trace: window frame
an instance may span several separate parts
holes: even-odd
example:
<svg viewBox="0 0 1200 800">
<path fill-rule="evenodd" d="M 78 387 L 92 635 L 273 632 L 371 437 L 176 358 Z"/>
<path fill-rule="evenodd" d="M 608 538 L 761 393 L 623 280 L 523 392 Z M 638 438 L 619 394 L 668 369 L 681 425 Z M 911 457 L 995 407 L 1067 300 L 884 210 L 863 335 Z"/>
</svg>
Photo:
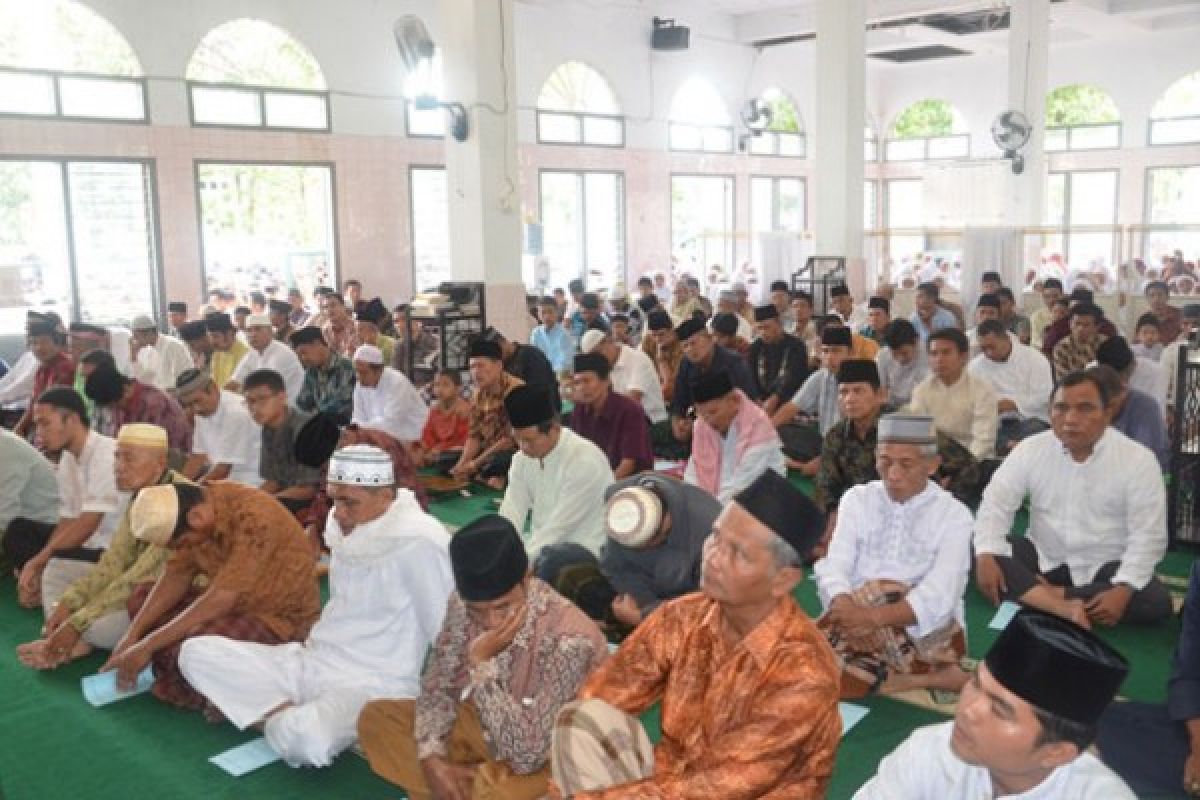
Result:
<svg viewBox="0 0 1200 800">
<path fill-rule="evenodd" d="M 224 82 L 212 82 L 185 80 L 190 127 L 248 131 L 268 131 L 313 134 L 332 133 L 331 91 L 327 89 L 323 90 L 315 90 Z M 197 88 L 202 89 L 239 91 L 256 94 L 260 118 L 259 123 L 242 125 L 231 123 L 197 122 L 194 93 Z M 324 124 L 321 128 L 270 125 L 267 120 L 267 95 L 314 97 L 322 100 L 324 108 Z"/>
<path fill-rule="evenodd" d="M 751 138 L 746 150 L 747 154 L 756 157 L 800 159 L 807 159 L 808 155 L 807 144 L 807 136 L 805 131 L 777 131 L 766 129 Z M 782 137 L 793 137 L 799 141 L 799 154 L 780 153 Z M 768 139 L 773 143 L 769 152 L 754 151 L 753 142 L 762 140 Z"/>
<path fill-rule="evenodd" d="M 914 163 L 932 161 L 948 161 L 971 160 L 971 133 L 953 133 L 942 136 L 914 137 L 908 138 L 886 137 L 881 141 L 882 147 L 880 151 L 883 163 Z M 964 155 L 944 156 L 933 157 L 929 154 L 931 143 L 942 140 L 965 140 L 966 148 Z M 907 143 L 920 142 L 922 146 L 922 156 L 918 158 L 891 158 L 889 153 L 890 145 L 895 142 L 903 142 Z"/>
<path fill-rule="evenodd" d="M 1087 152 L 1111 150 L 1119 150 L 1123 145 L 1123 123 L 1119 120 L 1114 122 L 1102 123 L 1090 123 L 1066 126 L 1048 126 L 1044 132 L 1043 148 L 1046 153 L 1081 152 Z M 1076 130 L 1085 130 L 1115 127 L 1117 135 L 1116 144 L 1100 147 L 1076 147 L 1072 144 Z M 1066 131 L 1066 147 L 1058 149 L 1051 149 L 1045 146 L 1046 137 L 1053 131 Z"/>
<path fill-rule="evenodd" d="M 588 247 L 587 228 L 588 217 L 585 176 L 591 174 L 614 176 L 618 178 L 617 184 L 619 192 L 620 206 L 618 217 L 620 233 L 620 264 L 614 268 L 617 278 L 623 281 L 627 280 L 628 268 L 628 204 L 626 175 L 624 170 L 593 168 L 576 169 L 561 167 L 544 167 L 537 170 L 537 219 L 543 230 L 543 253 L 545 249 L 545 222 L 543 212 L 543 197 L 542 178 L 544 174 L 575 175 L 579 180 L 582 223 L 580 227 L 580 251 L 584 256 L 583 273 L 576 276 L 587 284 L 588 274 L 590 266 L 587 262 Z"/>
<path fill-rule="evenodd" d="M 1200 134 L 1196 139 L 1177 142 L 1154 142 L 1154 131 L 1156 123 L 1169 122 L 1194 121 L 1200 123 L 1200 114 L 1163 117 L 1150 117 L 1147 121 L 1147 134 L 1146 143 L 1147 147 L 1169 147 L 1192 146 L 1200 143 Z"/>
<path fill-rule="evenodd" d="M 409 216 L 410 268 L 412 294 L 423 291 L 417 280 L 417 253 L 415 245 L 416 237 L 416 206 L 414 188 L 414 174 L 419 171 L 440 171 L 447 177 L 447 218 L 449 217 L 449 194 L 448 171 L 446 164 L 431 163 L 410 163 L 407 168 L 407 175 L 409 207 L 408 218 Z M 452 275 L 453 266 L 450 241 L 448 239 L 447 257 L 450 262 L 449 266 Z M 441 138 L 427 135 L 425 138 Z M 447 228 L 449 230 L 449 219 L 447 219 Z"/>
<path fill-rule="evenodd" d="M 709 178 L 727 180 L 731 188 L 730 228 L 727 232 L 731 250 L 729 254 L 731 259 L 727 269 L 733 269 L 737 262 L 738 252 L 737 240 L 738 236 L 737 224 L 739 203 L 736 173 L 731 172 L 670 171 L 667 178 L 668 203 L 667 250 L 670 257 L 674 257 L 674 238 L 673 183 L 675 178 Z M 706 281 L 706 276 L 700 276 L 702 283 Z M 709 266 L 701 264 L 701 268 L 707 270 Z"/>
<path fill-rule="evenodd" d="M 621 149 L 626 147 L 627 140 L 626 117 L 622 114 L 609 114 L 594 112 L 562 111 L 549 109 L 535 108 L 536 140 L 538 144 L 570 147 L 575 146 L 598 147 L 612 149 Z M 543 136 L 543 115 L 570 117 L 576 120 L 580 134 L 579 141 L 568 141 L 552 139 L 548 139 Z M 585 134 L 586 128 L 585 122 L 589 119 L 618 122 L 620 131 L 620 142 L 615 144 L 588 141 Z"/>
<path fill-rule="evenodd" d="M 0 72 L 19 75 L 49 78 L 51 82 L 51 90 L 55 110 L 53 114 L 27 113 L 8 111 L 0 112 L 0 119 L 53 120 L 79 122 L 96 122 L 113 124 L 150 125 L 150 118 L 148 94 L 148 79 L 144 76 L 132 76 L 80 71 L 69 71 L 0 66 Z M 141 118 L 96 116 L 63 113 L 61 81 L 70 79 L 98 80 L 136 85 L 140 90 L 141 96 L 142 114 Z"/>
<path fill-rule="evenodd" d="M 1121 260 L 1120 249 L 1122 238 L 1119 228 L 1121 169 L 1117 167 L 1090 167 L 1092 168 L 1047 170 L 1045 179 L 1046 183 L 1055 175 L 1065 175 L 1063 194 L 1063 216 L 1061 224 L 1044 223 L 1044 229 L 1051 232 L 1047 235 L 1060 237 L 1062 242 L 1062 255 L 1065 262 L 1071 265 L 1070 240 L 1072 234 L 1107 233 L 1113 238 L 1113 250 L 1111 254 L 1113 262 L 1110 267 L 1112 277 L 1116 279 Z M 1114 176 L 1112 223 L 1089 223 L 1071 224 L 1071 207 L 1073 190 L 1073 174 L 1109 173 Z"/>
<path fill-rule="evenodd" d="M 689 153 L 734 154 L 737 148 L 737 138 L 735 126 L 731 124 L 727 125 L 696 125 L 691 123 L 668 121 L 668 152 Z M 699 133 L 701 141 L 701 146 L 697 148 L 691 148 L 679 147 L 674 144 L 675 130 L 682 128 L 692 129 Z M 707 148 L 703 146 L 704 136 L 706 131 L 720 131 L 729 133 L 730 147 L 726 149 L 719 149 Z"/>
</svg>

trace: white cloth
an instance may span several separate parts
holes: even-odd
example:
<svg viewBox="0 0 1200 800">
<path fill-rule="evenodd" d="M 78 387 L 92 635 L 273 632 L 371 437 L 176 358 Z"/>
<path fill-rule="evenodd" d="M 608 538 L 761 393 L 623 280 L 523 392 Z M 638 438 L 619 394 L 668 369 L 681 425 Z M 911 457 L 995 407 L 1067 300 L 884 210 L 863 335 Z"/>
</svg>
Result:
<svg viewBox="0 0 1200 800">
<path fill-rule="evenodd" d="M 25 408 L 29 405 L 36 373 L 39 363 L 31 351 L 25 350 L 0 381 L 0 405 L 7 407 Z"/>
<path fill-rule="evenodd" d="M 283 379 L 289 403 L 294 403 L 303 386 L 305 371 L 297 355 L 291 348 L 279 341 L 272 339 L 266 348 L 260 352 L 251 347 L 235 367 L 230 379 L 241 385 L 251 373 L 261 369 L 270 369 L 279 373 Z"/>
<path fill-rule="evenodd" d="M 259 469 L 261 452 L 261 427 L 254 420 L 240 395 L 221 389 L 217 408 L 211 416 L 206 417 L 196 413 L 194 422 L 193 453 L 206 456 L 210 465 L 226 464 L 230 466 L 230 472 L 226 479 L 257 488 L 262 482 Z"/>
<path fill-rule="evenodd" d="M 990 458 L 993 454 L 998 426 L 997 395 L 989 382 L 973 376 L 965 368 L 957 382 L 949 387 L 932 373 L 915 388 L 907 410 L 913 413 L 933 416 L 937 430 L 956 440 L 978 460 Z"/>
<path fill-rule="evenodd" d="M 131 366 L 132 377 L 163 390 L 174 390 L 178 377 L 186 370 L 193 368 L 193 360 L 191 352 L 185 344 L 175 337 L 159 334 L 154 345 L 140 348 L 134 361 Z"/>
<path fill-rule="evenodd" d="M 827 555 L 815 563 L 813 572 L 822 606 L 826 609 L 839 594 L 849 593 L 872 580 L 894 580 L 910 586 L 906 599 L 916 617 L 916 623 L 906 629 L 915 638 L 926 636 L 953 619 L 966 629 L 963 599 L 971 563 L 972 515 L 968 508 L 931 480 L 923 491 L 903 504 L 894 502 L 880 479 L 849 488 L 839 503 L 836 527 Z"/>
<path fill-rule="evenodd" d="M 604 490 L 615 481 L 607 457 L 594 443 L 566 428 L 561 428 L 557 444 L 543 459 L 534 459 L 520 452 L 514 454 L 508 476 L 508 485 L 499 513 L 511 521 L 518 531 L 524 531 L 527 516 L 531 515 L 531 534 L 522 533 L 531 560 L 546 546 L 573 541 L 598 556 L 606 539 Z"/>
<path fill-rule="evenodd" d="M 928 366 L 926 353 L 919 343 L 910 364 L 902 364 L 897 361 L 889 347 L 882 347 L 875 358 L 879 370 L 882 387 L 888 392 L 888 403 L 896 407 L 902 407 L 911 400 L 913 391 L 917 385 L 928 376 Z"/>
<path fill-rule="evenodd" d="M 1029 346 L 1014 342 L 1008 360 L 996 363 L 983 354 L 978 355 L 972 360 L 968 369 L 972 376 L 984 379 L 990 383 L 999 399 L 1008 399 L 1014 402 L 1022 418 L 1037 418 L 1049 424 L 1049 403 L 1054 384 L 1052 367 L 1043 354 Z"/>
<path fill-rule="evenodd" d="M 390 367 L 384 367 L 377 386 L 372 388 L 357 383 L 353 392 L 353 408 L 352 421 L 362 427 L 384 431 L 400 442 L 420 441 L 429 410 L 419 393 L 402 372 Z"/>
<path fill-rule="evenodd" d="M 990 800 L 996 796 L 991 778 L 986 768 L 969 765 L 954 754 L 951 743 L 954 721 L 917 728 L 899 747 L 880 762 L 877 774 L 854 794 L 854 800 Z M 1134 800 L 1135 796 L 1117 775 L 1089 753 L 1083 753 L 1073 761 L 1056 769 L 1037 787 L 1018 795 L 1004 795 L 1005 800 Z"/>
<path fill-rule="evenodd" d="M 1118 560 L 1122 563 L 1112 580 L 1140 590 L 1150 581 L 1167 545 L 1166 516 L 1166 495 L 1159 466 L 1152 451 L 1110 427 L 1104 432 L 1087 461 L 1077 464 L 1051 430 L 1023 439 L 992 476 L 977 513 L 974 541 L 976 553 L 1011 556 L 1011 547 L 1007 539 L 1015 514 L 1028 496 L 1030 516 L 1027 536 L 1037 549 L 1040 571 L 1047 572 L 1065 563 L 1076 586 L 1089 583 L 1103 564 Z"/>
<path fill-rule="evenodd" d="M 426 652 L 440 629 L 449 594 L 455 588 L 448 553 L 449 536 L 442 524 L 422 510 L 410 491 L 401 489 L 391 507 L 380 517 L 344 535 L 331 511 L 325 534 L 331 552 L 329 600 L 304 644 L 265 645 L 239 642 L 216 636 L 201 636 L 185 641 L 178 662 L 187 681 L 222 711 L 238 729 L 244 729 L 286 701 L 294 706 L 269 718 L 264 731 L 268 742 L 291 766 L 324 766 L 355 741 L 357 716 L 367 701 L 381 697 L 416 697 L 420 690 L 420 673 Z"/>
<path fill-rule="evenodd" d="M 1159 405 L 1165 419 L 1168 402 L 1168 395 L 1172 382 L 1164 365 L 1147 358 L 1138 356 L 1136 360 L 1136 365 L 1130 377 L 1129 382 L 1130 387 L 1144 392 L 1152 397 Z"/>
<path fill-rule="evenodd" d="M 127 377 L 131 375 L 132 366 L 131 361 L 131 348 L 132 332 L 129 328 L 122 326 L 108 326 L 108 330 L 110 346 L 109 351 L 119 372 Z"/>
<path fill-rule="evenodd" d="M 635 390 L 641 393 L 641 403 L 646 414 L 652 423 L 659 423 L 668 419 L 662 386 L 652 360 L 641 350 L 621 344 L 616 362 L 613 366 L 610 375 L 613 389 L 620 394 L 626 395 Z"/>
<path fill-rule="evenodd" d="M 767 469 L 773 470 L 786 478 L 786 462 L 782 449 L 782 442 L 777 435 L 769 442 L 747 448 L 741 461 L 737 461 L 738 427 L 735 419 L 725 436 L 721 437 L 720 479 L 716 499 L 723 505 L 731 501 L 736 494 L 747 487 Z M 698 486 L 694 458 L 687 461 L 683 482 Z M 707 425 L 702 421 L 697 421 L 697 425 Z"/>
<path fill-rule="evenodd" d="M 103 515 L 99 524 L 82 546 L 91 549 L 106 549 L 129 499 L 129 493 L 117 491 L 114 468 L 116 440 L 89 430 L 84 446 L 78 459 L 69 450 L 63 449 L 57 471 L 60 506 L 59 516 L 63 519 L 74 519 L 85 513 L 98 513 Z"/>
</svg>

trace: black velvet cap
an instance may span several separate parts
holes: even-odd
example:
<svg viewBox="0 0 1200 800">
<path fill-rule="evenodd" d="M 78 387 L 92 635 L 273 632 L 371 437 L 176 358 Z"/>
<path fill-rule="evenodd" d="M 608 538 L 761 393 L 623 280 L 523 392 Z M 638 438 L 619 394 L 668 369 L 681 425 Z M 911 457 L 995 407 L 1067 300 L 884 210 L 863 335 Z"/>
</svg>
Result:
<svg viewBox="0 0 1200 800">
<path fill-rule="evenodd" d="M 739 326 L 737 316 L 729 312 L 720 312 L 712 317 L 712 332 L 730 336 L 736 335 Z"/>
<path fill-rule="evenodd" d="M 769 289 L 772 292 L 779 291 L 790 292 L 790 286 L 786 281 L 780 280 L 776 280 L 771 283 Z"/>
<path fill-rule="evenodd" d="M 647 323 L 649 330 L 654 331 L 671 329 L 673 327 L 671 319 L 668 313 L 664 310 L 660 308 L 656 308 L 648 313 L 647 319 Z"/>
<path fill-rule="evenodd" d="M 319 412 L 306 422 L 299 431 L 293 445 L 293 453 L 299 463 L 312 468 L 320 468 L 328 461 L 336 449 L 340 436 L 339 415 L 327 412 Z"/>
<path fill-rule="evenodd" d="M 205 315 L 204 323 L 207 331 L 212 332 L 230 332 L 235 330 L 229 315 L 222 312 L 214 312 Z"/>
<path fill-rule="evenodd" d="M 186 342 L 194 341 L 205 338 L 207 334 L 206 324 L 202 321 L 191 321 L 180 326 L 178 330 L 181 339 Z"/>
<path fill-rule="evenodd" d="M 386 307 L 378 297 L 368 301 L 360 301 L 355 308 L 355 316 L 356 320 L 372 322 L 379 326 L 384 320 L 388 319 L 390 315 Z"/>
<path fill-rule="evenodd" d="M 779 313 L 777 308 L 772 303 L 755 307 L 754 317 L 756 322 L 761 322 L 770 319 L 775 319 L 779 318 Z"/>
<path fill-rule="evenodd" d="M 475 520 L 459 530 L 452 536 L 449 546 L 449 553 L 457 590 L 461 599 L 467 602 L 486 602 L 497 599 L 515 588 L 527 574 L 529 563 L 523 542 L 512 523 L 498 514 L 489 514 Z"/>
<path fill-rule="evenodd" d="M 690 384 L 694 403 L 703 403 L 723 397 L 735 390 L 728 371 L 723 369 L 712 371 L 702 375 Z"/>
<path fill-rule="evenodd" d="M 172 301 L 167 304 L 167 309 L 169 312 L 180 313 L 187 313 L 188 307 L 186 302 L 176 301 Z"/>
<path fill-rule="evenodd" d="M 525 385 L 514 388 L 504 399 L 505 411 L 511 426 L 515 429 L 532 427 L 551 420 L 555 416 L 556 410 L 549 392 L 544 387 Z"/>
<path fill-rule="evenodd" d="M 836 327 L 827 327 L 823 330 L 821 341 L 824 345 L 852 347 L 852 333 L 849 328 L 840 326 Z"/>
<path fill-rule="evenodd" d="M 1017 614 L 997 639 L 985 657 L 984 662 L 992 676 L 1007 689 L 1039 709 L 1087 726 L 1094 725 L 1116 694 L 1129 671 L 1128 662 L 1120 653 L 1095 635 L 1060 617 L 1025 608 Z"/>
<path fill-rule="evenodd" d="M 607 378 L 611 371 L 611 367 L 608 361 L 604 356 L 595 351 L 588 353 L 583 353 L 577 354 L 574 358 L 573 373 L 592 372 L 602 378 Z"/>
<path fill-rule="evenodd" d="M 580 301 L 581 308 L 592 310 L 598 310 L 600 307 L 600 303 L 598 295 L 594 293 L 589 292 L 582 295 Z"/>
<path fill-rule="evenodd" d="M 979 307 L 989 307 L 999 309 L 1000 305 L 998 297 L 994 294 L 983 294 L 978 298 L 977 305 Z"/>
<path fill-rule="evenodd" d="M 868 383 L 877 388 L 881 383 L 880 376 L 876 362 L 868 359 L 851 359 L 841 362 L 836 377 L 838 383 Z"/>
<path fill-rule="evenodd" d="M 1115 336 L 1107 339 L 1096 348 L 1095 358 L 1097 363 L 1110 367 L 1119 373 L 1134 363 L 1134 354 L 1125 339 L 1119 336 Z"/>
<path fill-rule="evenodd" d="M 499 361 L 503 361 L 503 355 L 500 344 L 491 338 L 478 337 L 471 341 L 468 350 L 468 358 L 474 358 L 476 357 L 487 358 Z"/>
<path fill-rule="evenodd" d="M 99 366 L 85 379 L 84 392 L 96 405 L 107 406 L 121 399 L 127 381 L 114 366 Z"/>
<path fill-rule="evenodd" d="M 57 332 L 64 332 L 59 316 L 51 312 L 46 313 L 29 311 L 26 316 L 26 334 L 30 336 L 43 336 L 52 335 Z"/>
<path fill-rule="evenodd" d="M 986 282 L 994 282 L 1003 285 L 1003 281 L 998 271 L 984 271 L 981 276 L 981 283 Z"/>
<path fill-rule="evenodd" d="M 734 497 L 733 501 L 792 546 L 802 561 L 806 558 L 813 547 L 820 539 L 825 523 L 824 516 L 813 502 L 786 479 L 773 470 L 767 469 L 746 488 Z"/>
<path fill-rule="evenodd" d="M 692 336 L 706 330 L 704 322 L 695 317 L 691 317 L 678 325 L 675 329 L 676 334 L 681 342 L 685 341 Z"/>
<path fill-rule="evenodd" d="M 296 347 L 317 342 L 325 343 L 324 337 L 320 328 L 313 326 L 307 326 L 292 333 L 289 338 L 292 347 Z"/>
<path fill-rule="evenodd" d="M 850 295 L 850 291 L 846 285 L 837 285 L 830 289 L 830 297 L 848 296 Z"/>
<path fill-rule="evenodd" d="M 290 314 L 292 308 L 290 304 L 285 301 L 272 299 L 269 304 L 269 309 L 271 313 Z"/>
<path fill-rule="evenodd" d="M 884 297 L 874 296 L 868 299 L 868 309 L 880 309 L 886 312 L 890 313 L 890 301 Z"/>
</svg>

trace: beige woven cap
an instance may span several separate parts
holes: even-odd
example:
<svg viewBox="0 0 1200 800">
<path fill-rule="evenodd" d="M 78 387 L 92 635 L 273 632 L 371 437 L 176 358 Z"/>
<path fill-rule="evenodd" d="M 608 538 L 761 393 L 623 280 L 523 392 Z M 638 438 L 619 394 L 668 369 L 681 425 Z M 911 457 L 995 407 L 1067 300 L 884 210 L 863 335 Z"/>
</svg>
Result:
<svg viewBox="0 0 1200 800">
<path fill-rule="evenodd" d="M 662 501 L 652 490 L 638 486 L 630 486 L 615 492 L 610 498 L 607 505 L 605 521 L 608 536 L 616 543 L 632 548 L 642 547 L 658 533 L 663 515 Z"/>
<path fill-rule="evenodd" d="M 131 531 L 135 538 L 156 546 L 166 546 L 170 541 L 178 520 L 179 500 L 175 487 L 171 484 L 163 484 L 144 488 L 138 492 L 129 509 Z"/>
<path fill-rule="evenodd" d="M 246 320 L 246 327 L 258 327 L 256 326 L 272 327 L 270 316 L 267 314 L 250 314 Z"/>
<path fill-rule="evenodd" d="M 116 437 L 117 443 L 164 450 L 168 450 L 168 438 L 166 430 L 159 426 L 146 423 L 130 423 L 121 426 Z"/>
<path fill-rule="evenodd" d="M 606 334 L 602 331 L 593 329 L 585 332 L 581 338 L 580 345 L 580 351 L 585 354 L 592 352 L 599 344 L 604 339 Z"/>
</svg>

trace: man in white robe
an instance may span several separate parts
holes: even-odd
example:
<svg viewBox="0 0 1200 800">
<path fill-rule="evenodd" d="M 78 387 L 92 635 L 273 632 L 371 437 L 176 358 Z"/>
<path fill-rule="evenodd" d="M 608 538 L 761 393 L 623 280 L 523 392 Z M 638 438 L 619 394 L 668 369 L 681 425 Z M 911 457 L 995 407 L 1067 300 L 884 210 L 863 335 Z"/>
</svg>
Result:
<svg viewBox="0 0 1200 800">
<path fill-rule="evenodd" d="M 997 411 L 998 418 L 997 449 L 1000 455 L 1005 455 L 1021 439 L 1049 428 L 1049 400 L 1054 388 L 1053 369 L 1043 354 L 1031 347 L 1023 344 L 997 320 L 986 320 L 977 327 L 980 353 L 972 358 L 968 368 L 969 374 L 990 383 L 998 398 Z"/>
<path fill-rule="evenodd" d="M 166 391 L 173 389 L 180 375 L 185 371 L 193 367 L 192 355 L 188 347 L 178 338 L 160 333 L 154 319 L 146 315 L 140 315 L 131 321 L 133 348 L 132 352 L 131 377 Z"/>
<path fill-rule="evenodd" d="M 181 472 L 189 479 L 202 481 L 229 480 L 257 488 L 263 482 L 260 472 L 262 429 L 250 414 L 243 397 L 218 387 L 206 371 L 191 368 L 182 375 L 176 386 L 176 396 L 183 408 L 194 416 L 194 429 L 192 449 Z"/>
<path fill-rule="evenodd" d="M 378 697 L 416 697 L 426 650 L 438 633 L 454 583 L 448 553 L 449 536 L 442 524 L 422 510 L 410 490 L 394 489 L 392 461 L 381 449 L 359 444 L 334 452 L 326 480 L 333 504 L 324 536 L 331 552 L 329 601 L 304 644 L 263 645 L 204 635 L 185 641 L 178 662 L 188 682 L 240 729 L 261 724 L 268 743 L 291 766 L 326 766 L 356 740 L 356 722 L 363 705 Z"/>
<path fill-rule="evenodd" d="M 305 371 L 297 355 L 290 347 L 274 338 L 274 331 L 268 314 L 258 314 L 247 317 L 246 336 L 249 348 L 233 371 L 230 381 L 224 388 L 239 393 L 249 374 L 262 369 L 270 369 L 280 374 L 283 380 L 288 401 L 294 404 L 303 387 Z"/>
<path fill-rule="evenodd" d="M 353 393 L 352 422 L 364 428 L 381 430 L 400 442 L 409 443 L 420 440 L 430 410 L 408 378 L 401 372 L 384 364 L 382 351 L 374 345 L 360 345 L 354 354 L 353 363 L 357 381 Z"/>
<path fill-rule="evenodd" d="M 911 800 L 1007 797 L 1028 800 L 1132 800 L 1135 796 L 1117 775 L 1086 750 L 1094 739 L 1098 720 L 1115 695 L 1128 671 L 1128 664 L 1118 652 L 1097 637 L 1058 617 L 1033 611 L 1021 611 L 1003 631 L 962 692 L 953 721 L 920 728 L 881 762 L 877 774 L 856 793 L 853 800 Z"/>
</svg>

